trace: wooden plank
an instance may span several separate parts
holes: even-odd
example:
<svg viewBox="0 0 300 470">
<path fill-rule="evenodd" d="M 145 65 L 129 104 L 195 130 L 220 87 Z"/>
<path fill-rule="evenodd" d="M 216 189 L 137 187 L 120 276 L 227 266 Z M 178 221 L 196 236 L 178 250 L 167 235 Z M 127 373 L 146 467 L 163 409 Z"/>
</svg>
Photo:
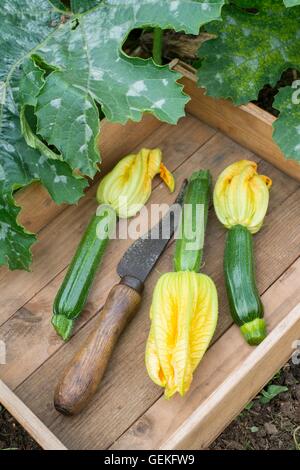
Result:
<svg viewBox="0 0 300 470">
<path fill-rule="evenodd" d="M 101 123 L 102 130 L 99 145 L 102 158 L 101 170 L 104 174 L 117 162 L 119 158 L 130 152 L 163 124 L 151 115 L 145 115 L 140 123 L 135 123 L 130 121 L 125 125 L 117 124 L 113 124 L 104 119 Z M 34 183 L 20 190 L 16 194 L 16 203 L 22 207 L 19 217 L 19 222 L 28 230 L 32 232 L 37 233 L 51 221 L 65 210 L 69 206 L 65 204 L 59 205 L 55 204 L 44 187 L 38 183 Z M 16 277 L 16 273 L 11 274 L 7 267 L 0 267 L 0 281 L 5 278 L 11 283 Z M 33 251 L 35 257 L 39 256 L 34 251 L 39 249 L 35 245 Z M 34 271 L 35 266 L 31 267 Z M 28 277 L 25 272 L 24 276 Z"/>
<path fill-rule="evenodd" d="M 90 188 L 85 197 L 78 204 L 68 208 L 59 215 L 41 231 L 38 242 L 33 249 L 33 257 L 32 272 L 15 272 L 3 271 L 2 280 L 0 274 L 0 284 L 2 299 L 0 310 L 0 326 L 13 314 L 26 303 L 67 266 L 73 254 L 90 217 L 96 209 L 95 193 L 96 186 Z M 180 121 L 177 127 L 166 125 L 161 125 L 149 136 L 143 140 L 143 146 L 158 146 L 164 151 L 164 161 L 172 171 L 215 134 L 214 130 L 192 117 Z M 118 159 L 123 149 L 108 154 L 108 162 Z M 157 178 L 152 186 L 156 187 L 160 182 Z M 103 163 L 103 168 L 107 168 L 107 164 Z M 25 313 L 20 311 L 20 318 Z M 132 143 L 133 137 L 128 140 Z M 146 136 L 144 131 L 141 136 Z M 137 148 L 140 149 L 140 141 Z M 130 151 L 126 148 L 126 152 Z"/>
<path fill-rule="evenodd" d="M 25 428 L 41 447 L 47 450 L 67 450 L 66 448 L 54 435 L 32 412 L 0 379 L 0 402 L 10 413 L 14 415 L 21 425 Z"/>
<path fill-rule="evenodd" d="M 179 62 L 174 68 L 186 77 L 182 80 L 185 88 L 185 92 L 193 98 L 187 105 L 188 112 L 215 128 L 219 129 L 234 140 L 268 161 L 285 173 L 294 178 L 300 181 L 300 165 L 292 160 L 287 160 L 275 142 L 272 138 L 273 130 L 272 126 L 276 118 L 269 113 L 261 109 L 252 103 L 238 107 L 234 106 L 229 100 L 225 100 L 215 99 L 205 95 L 203 89 L 197 88 L 196 83 L 197 82 L 196 71 L 191 67 Z"/>
<path fill-rule="evenodd" d="M 144 365 L 144 349 L 149 327 L 148 314 L 152 290 L 159 272 L 164 272 L 171 269 L 172 246 L 170 247 L 147 283 L 145 295 L 142 308 L 122 337 L 100 391 L 91 405 L 83 414 L 70 420 L 58 415 L 53 408 L 52 403 L 53 390 L 59 375 L 67 362 L 93 327 L 95 318 L 83 326 L 87 319 L 85 314 L 80 323 L 81 328 L 69 344 L 56 351 L 52 346 L 48 320 L 53 294 L 45 289 L 40 294 L 35 303 L 28 306 L 31 312 L 43 311 L 46 318 L 35 332 L 33 326 L 29 341 L 39 333 L 43 338 L 43 349 L 37 342 L 37 347 L 31 344 L 31 361 L 41 357 L 41 363 L 47 356 L 54 355 L 16 389 L 20 396 L 58 436 L 63 436 L 65 444 L 73 448 L 105 448 L 111 444 L 148 408 L 159 398 L 161 391 L 148 379 Z M 277 190 L 274 194 L 277 202 L 267 219 L 266 228 L 256 236 L 257 244 L 262 246 L 257 251 L 258 284 L 260 292 L 266 290 L 294 260 L 298 254 L 299 237 L 298 224 L 299 216 L 298 193 L 290 194 L 283 212 L 279 204 L 287 198 L 290 180 L 285 176 L 285 184 L 281 187 L 278 178 Z M 213 138 L 182 165 L 176 172 L 178 183 L 187 175 L 205 164 L 210 167 L 215 178 L 224 166 L 240 158 L 255 158 L 247 151 L 223 136 L 219 135 Z M 231 320 L 228 314 L 222 274 L 222 257 L 225 232 L 215 218 L 211 210 L 206 247 L 206 272 L 214 278 L 219 288 L 221 310 L 218 330 L 216 338 L 230 326 Z M 112 242 L 110 251 L 103 265 L 102 273 L 108 273 L 104 279 L 100 274 L 98 287 L 92 292 L 88 308 L 89 315 L 93 315 L 104 302 L 108 289 L 118 279 L 110 267 L 117 262 L 118 248 L 114 247 Z M 291 249 L 277 260 L 276 255 L 271 257 L 265 249 L 266 245 L 275 246 L 290 245 Z M 22 371 L 17 362 L 12 366 L 13 374 L 7 369 L 7 379 L 13 383 L 17 375 L 21 381 Z M 265 163 L 267 172 L 276 181 L 277 170 Z M 157 189 L 153 194 L 151 202 L 162 201 L 161 195 Z M 26 351 L 28 340 L 21 344 L 21 351 Z M 170 202 L 171 196 L 166 194 L 163 201 Z M 15 328 L 12 323 L 8 331 L 13 332 Z M 28 361 L 25 357 L 22 362 L 24 368 Z M 125 248 L 122 241 L 118 241 L 119 247 Z M 37 368 L 37 364 L 33 364 L 33 370 Z"/>
<path fill-rule="evenodd" d="M 176 397 L 168 402 L 162 397 L 112 445 L 110 449 L 143 449 L 206 448 L 228 424 L 258 392 L 289 358 L 292 352 L 292 342 L 300 337 L 300 292 L 299 288 L 300 268 L 300 258 L 280 278 L 263 296 L 267 322 L 270 333 L 266 341 L 256 348 L 252 348 L 246 344 L 236 326 L 232 326 L 208 351 L 196 372 L 191 389 L 186 398 Z"/>
<path fill-rule="evenodd" d="M 60 347 L 61 342 L 49 324 L 49 318 L 51 314 L 53 300 L 65 273 L 64 270 L 57 276 L 51 282 L 10 318 L 0 329 L 0 338 L 8 344 L 8 362 L 10 366 L 5 366 L 1 368 L 2 375 L 10 386 L 16 386 L 37 367 Z M 89 300 L 83 313 L 77 327 L 81 328 L 99 309 L 105 300 L 108 290 L 118 278 L 115 271 L 111 266 L 115 266 L 125 250 L 132 242 L 131 240 L 114 240 L 110 243 L 101 268 L 95 281 L 97 288 L 92 290 Z M 73 238 L 80 235 L 92 210 L 88 204 L 94 204 L 93 198 L 82 203 L 82 207 L 68 209 L 64 214 L 68 219 L 64 219 L 60 229 L 57 225 L 59 218 L 55 220 L 53 231 L 50 238 L 54 238 L 55 243 L 45 251 L 50 259 L 55 258 L 64 259 L 64 250 L 68 250 L 69 245 L 73 246 Z M 178 188 L 185 177 L 189 176 L 193 170 L 193 166 L 207 157 L 207 150 L 203 155 L 196 153 L 193 160 L 189 159 L 175 171 Z M 169 192 L 160 184 L 154 188 L 149 204 L 162 202 L 171 203 L 175 196 Z M 231 160 L 239 154 L 240 148 L 234 144 L 232 148 L 228 146 L 227 155 Z M 224 138 L 220 137 L 216 146 L 223 150 Z M 168 137 L 161 136 L 165 140 L 164 144 L 167 145 Z M 22 367 L 20 367 L 19 358 L 22 354 Z M 38 341 L 40 336 L 44 338 L 43 342 Z M 169 138 L 172 142 L 176 143 L 175 138 Z M 25 360 L 25 355 L 28 355 L 28 361 Z M 219 158 L 215 164 L 219 165 Z M 107 274 L 103 280 L 103 273 Z"/>
<path fill-rule="evenodd" d="M 300 303 L 291 313 L 276 327 L 262 344 L 246 358 L 244 362 L 211 396 L 203 406 L 190 416 L 180 429 L 163 445 L 161 449 L 188 449 L 205 448 L 221 433 L 224 428 L 245 406 L 249 399 L 253 398 L 256 394 L 288 360 L 293 352 L 292 345 L 295 340 L 299 338 L 300 330 Z M 211 426 L 208 433 L 207 427 Z"/>
</svg>

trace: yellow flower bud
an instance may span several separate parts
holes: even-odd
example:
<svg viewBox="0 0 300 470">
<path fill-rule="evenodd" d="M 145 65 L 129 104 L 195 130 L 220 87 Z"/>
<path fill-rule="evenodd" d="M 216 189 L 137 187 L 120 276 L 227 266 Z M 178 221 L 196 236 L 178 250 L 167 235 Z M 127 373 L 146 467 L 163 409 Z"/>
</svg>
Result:
<svg viewBox="0 0 300 470">
<path fill-rule="evenodd" d="M 186 271 L 165 273 L 159 280 L 155 288 L 150 313 L 151 327 L 146 349 L 146 366 L 150 377 L 156 384 L 165 388 L 165 395 L 168 399 L 177 392 L 183 396 L 188 390 L 192 381 L 193 373 L 203 356 L 210 342 L 215 330 L 218 316 L 218 301 L 216 288 L 212 280 L 207 275 Z"/>
<path fill-rule="evenodd" d="M 227 167 L 220 175 L 217 181 L 214 191 L 214 205 L 217 216 L 222 224 L 228 229 L 235 225 L 243 225 L 253 234 L 259 231 L 261 227 L 268 208 L 269 198 L 269 190 L 272 185 L 272 179 L 257 173 L 257 165 L 254 161 L 242 160 Z"/>
<path fill-rule="evenodd" d="M 120 218 L 127 218 L 133 216 L 140 210 L 150 197 L 152 188 L 152 180 L 158 173 L 169 188 L 172 193 L 174 190 L 175 184 L 173 176 L 162 163 L 162 153 L 160 149 L 143 149 L 137 154 L 132 154 L 127 156 L 120 160 L 113 170 L 104 177 L 99 185 L 97 193 L 97 202 L 111 205 Z"/>
</svg>

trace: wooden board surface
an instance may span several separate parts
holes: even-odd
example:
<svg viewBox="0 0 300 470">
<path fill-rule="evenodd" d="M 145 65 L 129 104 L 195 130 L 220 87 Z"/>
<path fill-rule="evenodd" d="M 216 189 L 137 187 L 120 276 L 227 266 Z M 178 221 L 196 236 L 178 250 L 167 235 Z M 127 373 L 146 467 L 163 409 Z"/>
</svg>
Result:
<svg viewBox="0 0 300 470">
<path fill-rule="evenodd" d="M 1 404 L 12 414 L 18 417 L 19 422 L 30 434 L 43 449 L 48 450 L 67 450 L 66 448 L 57 438 L 33 412 L 11 391 L 9 387 L 0 380 L 0 390 Z"/>
<path fill-rule="evenodd" d="M 66 207 L 56 213 L 51 210 L 39 227 L 39 242 L 34 249 L 35 260 L 32 273 L 14 273 L 13 279 L 5 269 L 0 271 L 0 284 L 2 299 L 0 310 L 0 339 L 7 343 L 7 365 L 0 366 L 1 377 L 68 448 L 106 448 L 115 444 L 121 446 L 127 432 L 147 409 L 151 410 L 160 403 L 162 413 L 168 413 L 165 402 L 161 400 L 161 390 L 152 383 L 147 376 L 144 365 L 144 350 L 149 328 L 148 312 L 153 288 L 160 273 L 171 269 L 172 245 L 168 249 L 147 281 L 142 307 L 120 341 L 101 389 L 88 409 L 80 417 L 68 418 L 60 416 L 53 408 L 52 400 L 54 387 L 63 368 L 74 352 L 92 329 L 110 288 L 118 280 L 115 270 L 116 263 L 131 241 L 111 241 L 84 313 L 76 326 L 76 334 L 66 346 L 57 338 L 50 325 L 52 303 L 73 252 L 89 218 L 96 208 L 94 197 L 96 187 L 91 187 L 78 206 Z M 294 262 L 299 254 L 300 238 L 299 229 L 300 211 L 299 202 L 300 190 L 297 182 L 223 135 L 189 115 L 175 127 L 164 124 L 154 125 L 151 119 L 145 123 L 145 127 L 131 128 L 131 137 L 124 151 L 124 133 L 116 136 L 113 140 L 113 151 L 108 146 L 103 153 L 104 168 L 108 169 L 110 160 L 114 161 L 135 148 L 160 146 L 164 153 L 164 161 L 176 176 L 177 186 L 197 168 L 210 168 L 214 179 L 227 164 L 242 158 L 250 158 L 259 162 L 261 171 L 272 178 L 274 184 L 271 195 L 270 208 L 264 228 L 255 237 L 258 286 L 261 294 L 267 295 L 269 289 Z M 226 331 L 237 331 L 231 324 L 223 283 L 222 264 L 225 232 L 211 209 L 208 224 L 204 271 L 213 277 L 217 284 L 220 298 L 220 317 L 214 341 Z M 171 202 L 174 198 L 156 178 L 150 203 Z M 184 408 L 194 395 L 192 391 L 190 396 L 180 402 L 180 408 Z M 201 387 L 197 374 L 193 387 Z M 169 403 L 179 403 L 177 399 Z"/>
<path fill-rule="evenodd" d="M 208 351 L 195 374 L 188 400 L 182 400 L 179 396 L 167 402 L 163 396 L 153 404 L 140 419 L 135 422 L 111 447 L 111 449 L 158 449 L 163 447 L 168 449 L 179 448 L 206 448 L 224 428 L 224 423 L 230 422 L 256 394 L 274 374 L 274 367 L 280 368 L 288 359 L 293 351 L 293 341 L 290 334 L 300 338 L 300 289 L 295 293 L 295 286 L 299 283 L 300 271 L 300 258 L 265 292 L 262 298 L 265 307 L 267 324 L 273 336 L 256 348 L 252 348 L 246 344 L 236 327 L 232 326 Z M 275 343 L 279 342 L 283 329 L 293 329 L 287 336 L 283 348 Z M 261 366 L 256 366 L 256 361 L 263 358 L 268 360 Z M 291 321 L 291 325 L 287 322 L 286 317 L 295 308 Z M 271 346 L 272 352 L 271 356 L 265 356 Z"/>
</svg>

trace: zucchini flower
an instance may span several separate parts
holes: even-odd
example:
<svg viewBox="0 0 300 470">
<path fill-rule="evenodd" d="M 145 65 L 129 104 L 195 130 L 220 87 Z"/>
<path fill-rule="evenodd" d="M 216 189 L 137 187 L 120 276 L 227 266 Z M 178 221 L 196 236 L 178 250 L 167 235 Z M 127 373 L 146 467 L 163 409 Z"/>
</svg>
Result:
<svg viewBox="0 0 300 470">
<path fill-rule="evenodd" d="M 215 330 L 218 316 L 218 301 L 216 287 L 212 280 L 206 275 L 189 271 L 165 273 L 159 280 L 155 288 L 150 313 L 152 323 L 146 349 L 146 365 L 150 378 L 158 385 L 165 388 L 165 397 L 170 398 L 177 392 L 182 396 L 187 392 L 192 381 L 194 371 L 198 365 L 208 347 Z"/>
<path fill-rule="evenodd" d="M 229 229 L 236 225 L 241 225 L 247 228 L 250 233 L 254 234 L 260 230 L 267 211 L 269 200 L 269 190 L 272 185 L 272 181 L 269 177 L 257 174 L 257 165 L 254 161 L 242 160 L 227 167 L 220 175 L 217 181 L 214 191 L 214 205 L 217 216 L 220 221 L 225 227 Z"/>
<path fill-rule="evenodd" d="M 147 201 L 151 195 L 152 183 L 153 179 L 158 173 L 172 193 L 175 187 L 174 177 L 162 163 L 162 153 L 160 149 L 142 149 L 139 153 L 129 155 L 121 159 L 111 172 L 106 175 L 100 183 L 97 193 L 97 202 L 102 203 L 109 204 L 116 212 L 120 218 L 134 217 Z"/>
<path fill-rule="evenodd" d="M 266 324 L 264 318 L 264 308 L 256 285 L 254 256 L 252 239 L 254 234 L 258 232 L 262 226 L 267 211 L 269 200 L 269 190 L 272 184 L 271 178 L 257 174 L 257 166 L 255 162 L 242 160 L 227 167 L 219 176 L 214 191 L 214 202 L 216 213 L 220 221 L 228 230 L 225 247 L 224 258 L 224 274 L 227 293 L 232 319 L 240 328 L 241 333 L 249 345 L 257 345 L 263 341 L 267 334 Z"/>
<path fill-rule="evenodd" d="M 166 273 L 159 279 L 154 291 L 152 304 L 150 312 L 151 327 L 146 349 L 146 366 L 150 377 L 156 384 L 165 388 L 165 397 L 170 398 L 177 392 L 183 396 L 188 390 L 192 381 L 194 371 L 198 365 L 208 347 L 215 330 L 218 316 L 218 301 L 216 288 L 214 282 L 207 276 L 197 272 L 201 265 L 202 253 L 211 189 L 211 176 L 209 171 L 201 170 L 191 176 L 185 194 L 180 233 L 182 237 L 177 239 L 174 257 L 174 266 L 177 272 Z M 191 235 L 191 241 L 197 238 L 194 229 L 200 237 L 202 244 L 191 250 L 187 234 Z M 203 206 L 203 219 L 200 223 L 194 217 L 199 205 Z"/>
</svg>

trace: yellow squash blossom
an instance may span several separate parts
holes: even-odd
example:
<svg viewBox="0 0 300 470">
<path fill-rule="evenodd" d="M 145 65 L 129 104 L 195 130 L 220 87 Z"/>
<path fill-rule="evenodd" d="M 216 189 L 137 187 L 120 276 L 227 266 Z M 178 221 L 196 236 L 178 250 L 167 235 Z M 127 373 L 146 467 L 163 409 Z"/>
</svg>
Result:
<svg viewBox="0 0 300 470">
<path fill-rule="evenodd" d="M 253 234 L 259 231 L 261 227 L 268 208 L 269 198 L 269 190 L 272 184 L 272 179 L 257 173 L 257 165 L 254 161 L 242 160 L 227 167 L 220 175 L 217 181 L 214 191 L 214 206 L 218 217 L 221 223 L 228 229 L 236 225 L 240 225 L 244 226 Z"/>
<path fill-rule="evenodd" d="M 183 396 L 188 390 L 192 381 L 193 373 L 207 349 L 215 330 L 218 316 L 218 301 L 216 288 L 212 280 L 207 275 L 189 271 L 165 273 L 159 280 L 155 288 L 150 312 L 151 328 L 146 349 L 146 365 L 150 378 L 158 385 L 165 388 L 165 397 L 170 398 L 177 392 Z"/>
<path fill-rule="evenodd" d="M 97 202 L 102 203 L 109 204 L 116 212 L 120 218 L 126 218 L 134 216 L 142 207 L 147 201 L 151 195 L 152 183 L 153 178 L 159 174 L 172 193 L 175 187 L 174 179 L 172 175 L 162 163 L 162 153 L 160 149 L 154 149 L 152 150 L 144 148 L 139 153 L 129 155 L 121 159 L 111 172 L 106 175 L 102 180 L 98 188 L 97 195 Z"/>
</svg>

